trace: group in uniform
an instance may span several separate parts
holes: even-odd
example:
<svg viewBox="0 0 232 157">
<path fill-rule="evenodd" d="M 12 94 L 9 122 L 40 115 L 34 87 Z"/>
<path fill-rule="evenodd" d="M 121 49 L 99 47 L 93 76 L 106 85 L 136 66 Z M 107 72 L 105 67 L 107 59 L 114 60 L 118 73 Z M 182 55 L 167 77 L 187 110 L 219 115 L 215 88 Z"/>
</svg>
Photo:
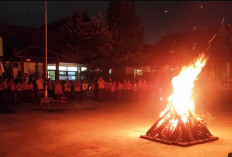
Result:
<svg viewBox="0 0 232 157">
<path fill-rule="evenodd" d="M 23 102 L 27 103 L 32 102 L 32 101 L 34 97 L 34 86 L 31 80 L 30 82 L 28 78 L 15 81 L 16 80 L 12 79 L 8 80 L 6 77 L 3 81 L 1 79 L 0 84 L 0 98 L 2 103 L 18 104 Z"/>
<path fill-rule="evenodd" d="M 5 79 L 0 81 L 0 94 L 1 100 L 13 104 L 32 102 L 38 100 L 42 97 L 44 97 L 45 87 L 45 82 L 47 85 L 48 96 L 59 100 L 61 96 L 65 96 L 68 100 L 72 99 L 77 100 L 82 100 L 91 99 L 101 101 L 135 102 L 140 101 L 146 102 L 152 100 L 154 97 L 154 93 L 160 93 L 159 90 L 161 89 L 156 89 L 152 81 L 147 82 L 146 80 L 130 81 L 132 80 L 118 80 L 120 81 L 110 79 L 106 81 L 100 76 L 95 83 L 85 80 L 81 80 L 77 79 L 73 82 L 67 79 L 65 80 L 57 80 L 54 82 L 50 79 L 46 82 L 40 77 L 36 80 L 32 81 L 27 78 L 21 79 L 16 81 L 12 79 Z"/>
<path fill-rule="evenodd" d="M 126 102 L 145 101 L 149 101 L 153 99 L 153 96 L 155 89 L 151 80 L 148 84 L 146 80 L 143 81 L 141 80 L 137 81 L 139 82 L 133 81 L 133 82 L 129 80 L 119 81 L 115 81 L 117 80 L 112 81 L 110 78 L 109 81 L 105 81 L 101 76 L 98 80 L 98 100 L 101 101 L 122 101 Z"/>
</svg>

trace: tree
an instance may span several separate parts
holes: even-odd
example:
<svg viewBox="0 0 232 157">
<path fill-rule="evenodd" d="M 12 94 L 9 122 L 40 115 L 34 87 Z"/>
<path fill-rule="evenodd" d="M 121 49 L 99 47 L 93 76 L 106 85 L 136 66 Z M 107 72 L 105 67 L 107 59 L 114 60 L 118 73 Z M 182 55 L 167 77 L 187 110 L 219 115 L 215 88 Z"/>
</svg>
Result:
<svg viewBox="0 0 232 157">
<path fill-rule="evenodd" d="M 111 44 L 112 38 L 111 34 L 109 31 L 108 27 L 104 24 L 104 20 L 100 11 L 96 17 L 89 17 L 86 11 L 77 11 L 79 12 L 74 12 L 72 15 L 67 18 L 66 23 L 62 26 L 60 27 L 59 31 L 67 41 L 67 45 L 72 49 L 75 50 L 76 54 L 80 55 L 83 59 L 83 63 L 87 64 L 87 65 L 90 69 L 99 68 L 104 68 L 105 66 L 109 66 L 110 62 L 110 54 L 112 46 Z"/>
<path fill-rule="evenodd" d="M 116 57 L 119 57 L 126 54 L 135 53 L 139 51 L 143 48 L 144 44 L 143 39 L 143 26 L 142 26 L 140 18 L 137 17 L 135 7 L 135 3 L 132 1 L 114 1 L 110 2 L 109 7 L 107 11 L 106 21 L 112 34 L 113 40 L 113 52 Z"/>
<path fill-rule="evenodd" d="M 230 49 L 231 57 L 232 59 L 232 26 L 231 24 L 227 24 L 222 27 L 221 28 L 219 31 L 219 35 L 224 42 L 225 40 L 225 42 Z"/>
</svg>

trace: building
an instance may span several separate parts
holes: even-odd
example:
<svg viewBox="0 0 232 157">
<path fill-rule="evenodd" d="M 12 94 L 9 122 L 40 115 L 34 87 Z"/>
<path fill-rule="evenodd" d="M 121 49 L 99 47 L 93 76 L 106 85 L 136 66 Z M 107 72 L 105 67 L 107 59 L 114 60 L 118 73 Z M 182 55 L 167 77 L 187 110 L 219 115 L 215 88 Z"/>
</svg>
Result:
<svg viewBox="0 0 232 157">
<path fill-rule="evenodd" d="M 8 76 L 12 76 L 15 80 L 25 74 L 29 75 L 35 78 L 40 75 L 44 76 L 45 68 L 44 64 L 45 62 L 45 34 L 44 30 L 37 28 L 30 28 L 18 26 L 4 24 L 0 24 L 0 37 L 2 38 L 3 54 L 1 57 Z M 62 80 L 68 78 L 71 80 L 74 80 L 81 77 L 81 71 L 85 71 L 86 67 L 81 64 L 77 64 L 81 61 L 81 57 L 78 55 L 65 44 L 65 42 L 59 34 L 55 31 L 49 30 L 48 33 L 48 77 L 54 80 L 58 78 Z"/>
</svg>

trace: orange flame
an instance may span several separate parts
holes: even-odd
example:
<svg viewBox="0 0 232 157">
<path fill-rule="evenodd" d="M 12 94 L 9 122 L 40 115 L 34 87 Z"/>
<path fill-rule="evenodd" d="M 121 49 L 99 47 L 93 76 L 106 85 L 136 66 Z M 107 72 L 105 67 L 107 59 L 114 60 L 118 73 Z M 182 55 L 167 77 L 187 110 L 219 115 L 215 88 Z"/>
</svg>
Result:
<svg viewBox="0 0 232 157">
<path fill-rule="evenodd" d="M 165 114 L 167 110 L 171 111 L 173 115 L 174 115 L 178 114 L 180 117 L 183 123 L 186 123 L 190 115 L 195 115 L 194 106 L 194 101 L 192 97 L 193 93 L 193 89 L 195 80 L 197 80 L 197 77 L 200 73 L 203 67 L 205 66 L 207 59 L 204 54 L 201 54 L 194 63 L 189 65 L 190 66 L 184 66 L 178 76 L 174 77 L 172 80 L 173 91 L 172 95 L 167 99 L 169 103 L 167 107 L 160 115 L 160 117 L 164 115 Z M 178 118 L 176 120 L 174 116 L 171 122 L 173 127 L 175 127 L 178 122 Z M 166 115 L 169 116 L 169 115 L 170 114 Z"/>
</svg>

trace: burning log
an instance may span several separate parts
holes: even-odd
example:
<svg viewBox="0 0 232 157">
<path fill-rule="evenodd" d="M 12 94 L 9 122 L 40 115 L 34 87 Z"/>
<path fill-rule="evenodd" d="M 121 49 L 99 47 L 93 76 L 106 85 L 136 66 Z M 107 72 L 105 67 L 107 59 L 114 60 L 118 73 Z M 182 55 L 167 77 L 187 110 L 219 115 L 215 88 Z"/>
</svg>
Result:
<svg viewBox="0 0 232 157">
<path fill-rule="evenodd" d="M 161 113 L 160 117 L 152 127 L 147 131 L 146 135 L 142 135 L 141 138 L 143 138 L 158 142 L 172 145 L 185 146 L 189 146 L 202 143 L 209 142 L 213 141 L 218 139 L 218 137 L 214 137 L 210 132 L 207 127 L 205 122 L 199 116 L 195 114 L 194 109 L 194 102 L 192 99 L 192 94 L 193 94 L 192 90 L 194 86 L 194 82 L 201 71 L 205 64 L 207 59 L 203 55 L 199 56 L 199 57 L 195 63 L 183 68 L 179 75 L 173 78 L 172 82 L 173 88 L 173 94 L 169 97 L 168 101 L 169 103 L 166 109 Z"/>
</svg>

